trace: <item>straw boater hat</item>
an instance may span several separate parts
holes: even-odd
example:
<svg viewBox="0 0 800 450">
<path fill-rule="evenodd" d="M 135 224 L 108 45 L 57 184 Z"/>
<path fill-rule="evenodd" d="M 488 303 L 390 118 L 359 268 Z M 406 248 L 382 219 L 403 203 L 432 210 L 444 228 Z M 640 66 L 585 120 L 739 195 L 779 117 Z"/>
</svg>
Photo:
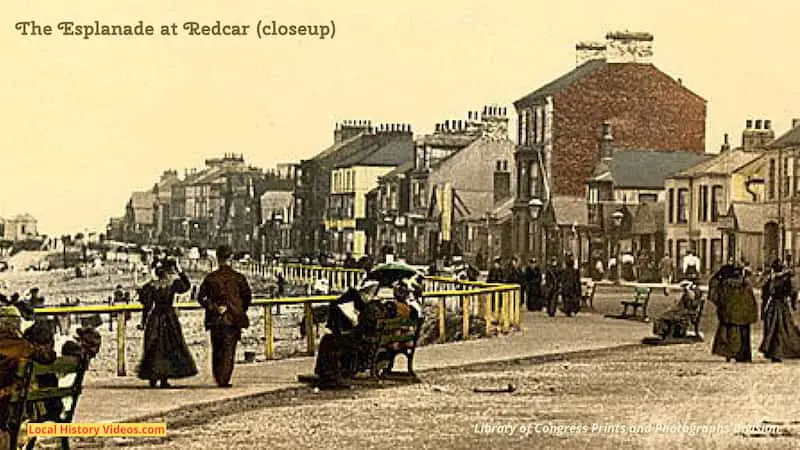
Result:
<svg viewBox="0 0 800 450">
<path fill-rule="evenodd" d="M 21 331 L 22 317 L 18 309 L 14 306 L 2 306 L 0 309 L 0 331 Z"/>
</svg>

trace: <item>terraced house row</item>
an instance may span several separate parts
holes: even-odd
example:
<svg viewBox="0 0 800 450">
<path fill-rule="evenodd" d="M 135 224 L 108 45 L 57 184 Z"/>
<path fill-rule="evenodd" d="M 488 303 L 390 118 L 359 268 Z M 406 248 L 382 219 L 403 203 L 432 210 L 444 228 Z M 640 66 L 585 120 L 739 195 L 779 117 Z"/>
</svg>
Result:
<svg viewBox="0 0 800 450">
<path fill-rule="evenodd" d="M 151 189 L 133 194 L 123 216 L 109 223 L 109 234 L 135 240 L 205 246 L 226 242 L 254 255 L 313 256 L 323 253 L 335 258 L 392 255 L 416 264 L 428 264 L 437 258 L 459 255 L 483 268 L 495 257 L 560 258 L 569 252 L 585 267 L 625 254 L 646 254 L 656 262 L 668 253 L 678 268 L 682 255 L 694 250 L 707 273 L 731 256 L 759 266 L 772 258 L 797 256 L 800 246 L 799 171 L 800 121 L 793 121 L 789 131 L 776 139 L 770 119 L 747 119 L 740 146 L 732 149 L 727 136 L 721 150 L 706 151 L 706 100 L 654 64 L 653 37 L 650 33 L 611 32 L 601 41 L 576 44 L 576 66 L 506 106 L 491 104 L 435 125 L 429 133 L 415 134 L 410 123 L 374 124 L 369 119 L 349 120 L 334 124 L 332 143 L 309 158 L 266 171 L 248 166 L 240 154 L 207 161 L 204 169 L 183 174 L 168 170 Z"/>
</svg>

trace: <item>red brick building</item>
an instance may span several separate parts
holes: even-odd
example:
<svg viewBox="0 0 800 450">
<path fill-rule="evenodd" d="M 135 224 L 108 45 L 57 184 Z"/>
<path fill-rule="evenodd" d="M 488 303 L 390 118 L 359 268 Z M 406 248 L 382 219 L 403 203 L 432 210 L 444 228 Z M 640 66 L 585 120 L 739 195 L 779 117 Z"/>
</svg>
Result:
<svg viewBox="0 0 800 450">
<path fill-rule="evenodd" d="M 542 256 L 541 232 L 537 228 L 538 212 L 546 209 L 549 201 L 554 195 L 585 196 L 586 184 L 600 158 L 598 140 L 602 123 L 609 122 L 615 131 L 615 148 L 704 153 L 705 147 L 706 101 L 651 63 L 653 36 L 647 33 L 608 33 L 606 43 L 577 44 L 578 67 L 513 103 L 518 114 L 518 149 L 515 156 L 517 166 L 518 190 L 514 207 L 513 248 L 521 256 Z"/>
</svg>

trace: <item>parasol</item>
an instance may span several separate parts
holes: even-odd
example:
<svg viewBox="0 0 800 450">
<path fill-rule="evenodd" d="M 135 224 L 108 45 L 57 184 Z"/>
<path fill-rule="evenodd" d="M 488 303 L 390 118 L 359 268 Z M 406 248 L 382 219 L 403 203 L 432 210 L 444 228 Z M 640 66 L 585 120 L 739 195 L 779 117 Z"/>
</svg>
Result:
<svg viewBox="0 0 800 450">
<path fill-rule="evenodd" d="M 386 263 L 375 266 L 367 275 L 365 280 L 374 280 L 379 282 L 380 286 L 388 286 L 397 281 L 416 276 L 419 272 L 417 269 L 409 265 L 395 262 L 396 263 Z"/>
</svg>

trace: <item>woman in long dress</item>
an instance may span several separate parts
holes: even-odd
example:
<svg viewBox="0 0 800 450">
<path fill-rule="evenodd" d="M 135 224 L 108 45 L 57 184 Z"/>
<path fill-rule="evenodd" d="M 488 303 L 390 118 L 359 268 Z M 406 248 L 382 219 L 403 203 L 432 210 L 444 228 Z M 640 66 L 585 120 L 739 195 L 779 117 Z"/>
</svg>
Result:
<svg viewBox="0 0 800 450">
<path fill-rule="evenodd" d="M 713 354 L 725 357 L 727 361 L 734 359 L 738 362 L 752 362 L 751 339 L 750 335 L 751 325 L 758 321 L 758 307 L 752 287 L 742 268 L 729 263 L 721 267 L 709 282 L 709 300 L 716 306 L 719 323 L 714 339 L 712 350 Z"/>
<path fill-rule="evenodd" d="M 168 380 L 191 377 L 199 372 L 184 339 L 181 326 L 173 306 L 175 295 L 189 291 L 191 284 L 189 279 L 177 264 L 159 263 L 156 267 L 157 279 L 147 283 L 140 291 L 140 300 L 144 305 L 144 354 L 138 370 L 138 379 L 149 380 L 150 387 L 155 387 L 159 380 L 162 388 L 170 387 Z M 171 276 L 169 264 L 173 266 L 177 273 L 177 279 Z"/>
<path fill-rule="evenodd" d="M 762 319 L 764 323 L 764 335 L 759 351 L 773 362 L 780 362 L 786 358 L 800 358 L 800 331 L 792 319 L 792 310 L 796 308 L 796 294 L 793 289 L 791 280 L 792 272 L 785 269 L 779 260 L 773 263 L 772 271 L 762 290 Z"/>
<path fill-rule="evenodd" d="M 683 292 L 679 302 L 655 320 L 653 329 L 654 333 L 664 339 L 685 337 L 687 332 L 692 325 L 692 319 L 697 312 L 701 301 L 702 294 L 694 283 L 690 281 L 683 281 L 681 285 Z"/>
</svg>

